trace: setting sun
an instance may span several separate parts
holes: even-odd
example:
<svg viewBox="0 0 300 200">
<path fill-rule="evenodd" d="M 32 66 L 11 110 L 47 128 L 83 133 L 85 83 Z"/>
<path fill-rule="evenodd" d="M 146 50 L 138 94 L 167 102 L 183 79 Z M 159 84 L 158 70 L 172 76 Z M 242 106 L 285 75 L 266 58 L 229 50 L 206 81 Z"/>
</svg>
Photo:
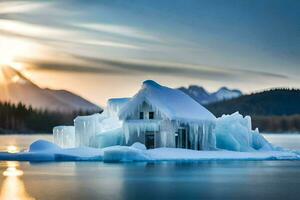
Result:
<svg viewBox="0 0 300 200">
<path fill-rule="evenodd" d="M 18 62 L 17 60 L 21 58 L 36 56 L 37 54 L 36 48 L 29 42 L 30 41 L 11 38 L 6 38 L 0 37 L 0 68 L 7 66 L 9 66 L 14 68 L 18 70 L 23 69 L 23 67 L 22 63 Z"/>
</svg>

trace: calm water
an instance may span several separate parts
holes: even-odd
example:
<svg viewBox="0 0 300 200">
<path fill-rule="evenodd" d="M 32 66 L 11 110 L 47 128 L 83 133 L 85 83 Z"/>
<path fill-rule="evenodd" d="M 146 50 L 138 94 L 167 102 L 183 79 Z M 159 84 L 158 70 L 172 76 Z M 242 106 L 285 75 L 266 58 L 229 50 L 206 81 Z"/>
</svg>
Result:
<svg viewBox="0 0 300 200">
<path fill-rule="evenodd" d="M 0 200 L 35 199 L 50 200 L 61 199 L 65 200 L 70 199 L 140 199 L 218 199 L 300 199 L 300 161 L 238 161 L 234 162 L 230 161 L 223 162 L 219 161 L 212 161 L 210 162 L 184 163 L 140 163 L 118 164 L 110 164 L 98 162 L 68 162 L 54 163 L 0 162 Z M 51 136 L 38 136 L 0 136 L 0 145 L 1 151 L 15 145 L 21 150 L 27 147 L 33 141 L 41 137 L 51 141 Z M 268 139 L 277 145 L 300 150 L 300 135 L 266 135 Z"/>
</svg>

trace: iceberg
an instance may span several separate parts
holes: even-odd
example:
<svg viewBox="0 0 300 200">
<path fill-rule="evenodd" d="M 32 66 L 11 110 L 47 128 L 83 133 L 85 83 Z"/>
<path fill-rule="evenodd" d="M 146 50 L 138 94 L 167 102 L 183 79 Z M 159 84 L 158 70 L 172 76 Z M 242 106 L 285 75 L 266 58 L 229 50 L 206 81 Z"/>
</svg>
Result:
<svg viewBox="0 0 300 200">
<path fill-rule="evenodd" d="M 247 116 L 244 117 L 237 112 L 230 115 L 224 115 L 217 119 L 216 126 L 213 131 L 216 138 L 216 148 L 234 151 L 246 152 L 249 151 L 271 151 L 277 149 L 273 145 L 266 140 L 259 132 L 258 129 L 252 130 L 251 117 Z"/>
</svg>

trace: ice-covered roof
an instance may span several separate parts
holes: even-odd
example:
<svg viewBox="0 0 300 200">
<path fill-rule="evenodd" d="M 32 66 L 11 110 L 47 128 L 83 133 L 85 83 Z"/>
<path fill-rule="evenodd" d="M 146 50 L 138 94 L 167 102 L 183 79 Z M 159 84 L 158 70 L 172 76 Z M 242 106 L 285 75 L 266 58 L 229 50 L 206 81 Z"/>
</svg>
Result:
<svg viewBox="0 0 300 200">
<path fill-rule="evenodd" d="M 121 110 L 119 114 L 120 119 L 124 119 L 136 110 L 138 106 L 145 102 L 146 102 L 156 109 L 158 110 L 171 120 L 174 120 L 186 122 L 209 121 L 215 121 L 216 117 L 210 112 L 205 108 L 193 99 L 181 91 L 176 89 L 173 89 L 160 85 L 154 81 L 148 80 L 143 82 L 143 85 L 141 89 Z"/>
<path fill-rule="evenodd" d="M 122 105 L 126 103 L 131 99 L 129 98 L 113 98 L 109 99 L 107 104 L 110 105 Z"/>
<path fill-rule="evenodd" d="M 76 121 L 83 121 L 94 120 L 92 119 L 97 120 L 100 116 L 100 114 L 99 113 L 95 113 L 95 114 L 83 116 L 78 116 L 74 119 L 74 123 Z"/>
<path fill-rule="evenodd" d="M 107 101 L 107 106 L 104 110 L 103 114 L 107 116 L 111 116 L 110 117 L 114 116 L 118 117 L 119 115 L 119 113 L 123 106 L 127 104 L 130 99 L 131 98 L 112 98 Z"/>
</svg>

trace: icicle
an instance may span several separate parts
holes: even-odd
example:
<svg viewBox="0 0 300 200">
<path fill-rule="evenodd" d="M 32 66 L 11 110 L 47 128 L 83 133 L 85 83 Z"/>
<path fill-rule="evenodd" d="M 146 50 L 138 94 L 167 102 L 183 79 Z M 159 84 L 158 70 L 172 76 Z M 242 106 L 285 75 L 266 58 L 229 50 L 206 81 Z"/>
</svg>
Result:
<svg viewBox="0 0 300 200">
<path fill-rule="evenodd" d="M 55 143 L 61 147 L 64 148 L 70 148 L 75 146 L 75 131 L 74 126 L 58 126 L 53 128 L 54 143 Z"/>
<path fill-rule="evenodd" d="M 127 145 L 129 141 L 129 126 L 126 122 L 125 127 L 124 133 L 125 137 L 125 141 Z"/>
</svg>

